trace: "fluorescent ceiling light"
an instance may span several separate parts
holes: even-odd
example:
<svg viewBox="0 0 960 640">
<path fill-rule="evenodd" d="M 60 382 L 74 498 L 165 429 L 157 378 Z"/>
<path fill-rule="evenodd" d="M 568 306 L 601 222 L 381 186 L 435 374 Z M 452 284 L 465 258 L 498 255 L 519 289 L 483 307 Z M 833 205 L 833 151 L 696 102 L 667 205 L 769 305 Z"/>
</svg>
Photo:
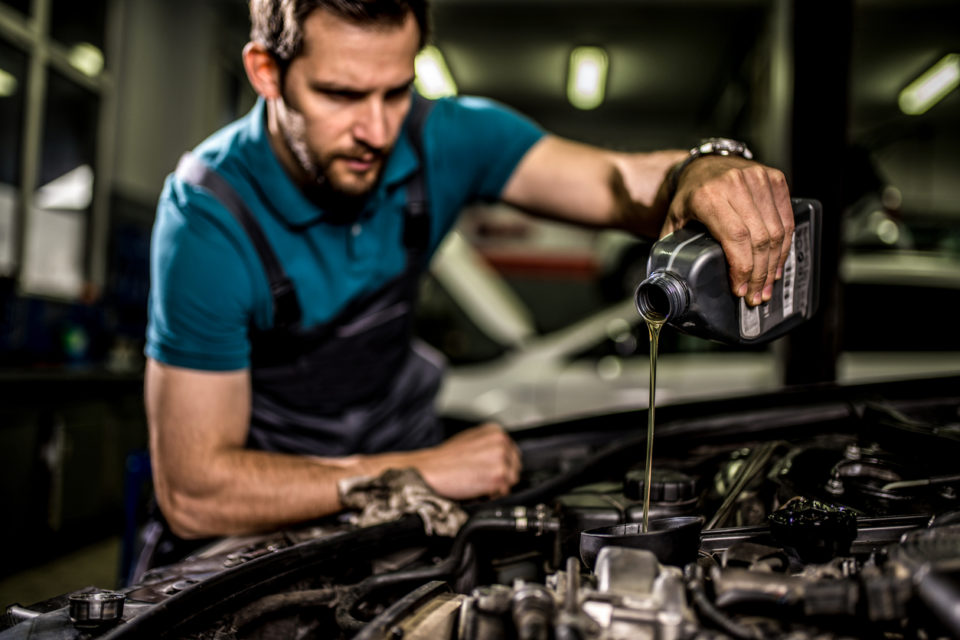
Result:
<svg viewBox="0 0 960 640">
<path fill-rule="evenodd" d="M 608 68 L 608 55 L 601 47 L 576 47 L 571 53 L 567 86 L 567 95 L 571 104 L 577 108 L 587 110 L 596 108 L 603 102 Z"/>
<path fill-rule="evenodd" d="M 925 112 L 960 85 L 960 54 L 952 53 L 944 57 L 905 88 L 899 95 L 899 106 L 904 113 L 910 115 L 919 115 Z"/>
<path fill-rule="evenodd" d="M 78 43 L 71 48 L 67 55 L 69 63 L 74 67 L 89 77 L 96 77 L 102 72 L 104 65 L 104 58 L 100 49 L 93 45 L 88 43 Z"/>
<path fill-rule="evenodd" d="M 18 84 L 16 77 L 4 70 L 0 68 L 0 98 L 13 96 L 16 93 Z"/>
<path fill-rule="evenodd" d="M 418 92 L 423 96 L 429 99 L 433 99 L 457 94 L 457 87 L 447 66 L 443 55 L 439 49 L 432 45 L 428 45 L 416 56 L 415 65 L 416 78 L 415 83 Z"/>
</svg>

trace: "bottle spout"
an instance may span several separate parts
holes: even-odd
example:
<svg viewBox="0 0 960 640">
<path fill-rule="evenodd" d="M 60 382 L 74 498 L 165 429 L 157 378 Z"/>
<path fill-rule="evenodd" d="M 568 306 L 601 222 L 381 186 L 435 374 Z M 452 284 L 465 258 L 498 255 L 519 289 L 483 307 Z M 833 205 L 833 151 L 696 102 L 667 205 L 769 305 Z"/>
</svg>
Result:
<svg viewBox="0 0 960 640">
<path fill-rule="evenodd" d="M 681 315 L 685 312 L 689 301 L 686 287 L 682 281 L 672 273 L 664 271 L 655 271 L 639 284 L 636 293 L 636 305 L 639 313 L 645 320 L 653 322 L 663 322 Z"/>
</svg>

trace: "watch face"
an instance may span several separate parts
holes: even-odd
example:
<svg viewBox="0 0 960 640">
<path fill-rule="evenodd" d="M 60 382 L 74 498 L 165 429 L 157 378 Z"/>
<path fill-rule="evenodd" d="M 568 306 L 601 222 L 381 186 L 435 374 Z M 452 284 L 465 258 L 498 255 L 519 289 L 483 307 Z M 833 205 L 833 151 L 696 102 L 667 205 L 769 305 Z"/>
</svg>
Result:
<svg viewBox="0 0 960 640">
<path fill-rule="evenodd" d="M 669 192 L 671 199 L 676 192 L 680 175 L 691 162 L 697 158 L 708 155 L 735 155 L 749 160 L 753 158 L 753 154 L 743 142 L 727 138 L 709 138 L 701 141 L 700 145 L 690 149 L 688 157 L 674 167 L 667 176 Z"/>
<path fill-rule="evenodd" d="M 752 159 L 753 155 L 745 143 L 735 140 L 727 138 L 711 138 L 704 140 L 694 153 L 701 155 L 737 155 L 748 159 Z"/>
</svg>

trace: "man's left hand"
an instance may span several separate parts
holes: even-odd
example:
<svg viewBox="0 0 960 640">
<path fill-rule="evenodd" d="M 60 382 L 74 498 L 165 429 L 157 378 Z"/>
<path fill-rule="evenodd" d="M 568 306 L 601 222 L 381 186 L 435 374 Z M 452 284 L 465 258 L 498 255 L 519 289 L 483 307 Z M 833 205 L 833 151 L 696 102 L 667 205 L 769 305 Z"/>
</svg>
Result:
<svg viewBox="0 0 960 640">
<path fill-rule="evenodd" d="M 774 281 L 781 277 L 790 246 L 794 225 L 793 212 L 786 180 L 781 171 L 739 157 L 707 156 L 690 163 L 681 176 L 677 191 L 669 206 L 661 237 L 683 226 L 691 220 L 698 220 L 706 226 L 711 235 L 721 243 L 729 265 L 731 290 L 753 306 L 771 299 Z"/>
</svg>

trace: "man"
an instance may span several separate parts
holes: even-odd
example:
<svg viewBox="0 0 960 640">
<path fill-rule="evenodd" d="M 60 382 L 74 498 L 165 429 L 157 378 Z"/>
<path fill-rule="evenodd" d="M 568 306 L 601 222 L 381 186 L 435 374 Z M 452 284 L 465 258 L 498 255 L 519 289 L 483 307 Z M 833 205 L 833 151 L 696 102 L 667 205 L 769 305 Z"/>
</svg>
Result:
<svg viewBox="0 0 960 640">
<path fill-rule="evenodd" d="M 794 221 L 783 174 L 739 157 L 708 156 L 686 163 L 687 151 L 619 155 L 550 136 L 512 111 L 479 99 L 444 99 L 427 110 L 412 95 L 414 58 L 426 39 L 426 0 L 251 0 L 252 33 L 242 59 L 259 100 L 250 114 L 203 142 L 164 187 L 154 232 L 145 393 L 156 496 L 171 530 L 180 537 L 195 538 L 267 530 L 339 511 L 338 481 L 400 467 L 414 467 L 438 494 L 457 499 L 504 495 L 518 479 L 521 463 L 516 446 L 498 425 L 481 425 L 444 440 L 431 408 L 441 369 L 407 337 L 416 279 L 463 205 L 474 199 L 498 199 L 530 212 L 586 225 L 619 227 L 654 237 L 698 219 L 721 241 L 729 261 L 732 289 L 752 305 L 769 298 L 786 256 Z M 674 186 L 667 177 L 672 167 L 682 167 Z M 217 189 L 217 175 L 230 186 Z"/>
</svg>

